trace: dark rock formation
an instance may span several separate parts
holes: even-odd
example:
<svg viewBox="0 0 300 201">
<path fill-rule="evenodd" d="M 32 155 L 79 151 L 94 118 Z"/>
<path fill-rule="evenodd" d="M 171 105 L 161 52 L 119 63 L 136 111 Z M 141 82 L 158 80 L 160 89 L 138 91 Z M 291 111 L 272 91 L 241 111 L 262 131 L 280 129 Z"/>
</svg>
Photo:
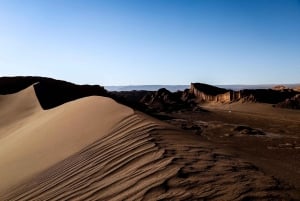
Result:
<svg viewBox="0 0 300 201">
<path fill-rule="evenodd" d="M 143 104 L 150 109 L 157 111 L 175 111 L 183 109 L 191 108 L 191 107 L 195 106 L 195 105 L 191 99 L 188 98 L 192 96 L 190 96 L 183 92 L 179 91 L 173 93 L 164 88 L 162 88 L 155 92 L 150 93 L 143 97 L 139 102 Z"/>
<path fill-rule="evenodd" d="M 191 83 L 190 92 L 191 93 L 195 96 L 198 102 L 212 102 L 210 101 L 218 102 L 227 103 L 240 99 L 240 93 L 238 92 L 234 92 L 234 91 L 216 87 L 214 86 L 209 85 L 200 83 Z"/>
<path fill-rule="evenodd" d="M 273 89 L 248 89 L 237 91 L 228 90 L 208 85 L 199 83 L 192 83 L 190 89 L 190 93 L 194 94 L 198 102 L 216 102 L 227 103 L 242 100 L 242 102 L 258 102 L 263 103 L 276 104 L 290 98 L 294 97 L 299 92 L 289 89 L 271 90 Z"/>
<path fill-rule="evenodd" d="M 284 108 L 295 109 L 300 109 L 300 94 L 295 95 L 294 97 L 287 99 L 284 101 L 277 104 L 276 103 L 276 107 Z"/>
<path fill-rule="evenodd" d="M 215 95 L 223 94 L 229 91 L 230 90 L 228 90 L 221 88 L 205 84 L 201 83 L 191 83 L 190 90 L 191 93 L 197 93 L 197 91 L 203 92 L 204 93 L 208 95 L 217 96 Z M 196 90 L 195 92 L 193 91 Z"/>
<path fill-rule="evenodd" d="M 281 91 L 269 89 L 246 89 L 240 91 L 240 96 L 241 98 L 250 97 L 252 96 L 252 99 L 256 101 L 254 102 L 267 103 L 272 104 L 276 104 L 283 101 L 288 98 L 290 98 L 296 95 L 298 93 L 292 90 L 285 90 Z"/>
<path fill-rule="evenodd" d="M 128 106 L 135 109 L 145 112 L 149 111 L 148 110 L 147 106 L 146 108 L 145 106 L 141 100 L 144 99 L 154 92 L 150 91 L 137 91 L 133 90 L 135 91 L 115 91 L 109 92 L 109 96 L 118 102 Z"/>
<path fill-rule="evenodd" d="M 241 126 L 237 126 L 235 129 L 234 127 L 234 131 L 236 131 L 243 135 L 264 135 L 266 134 L 262 131 L 258 129 L 256 129 L 246 126 L 240 125 Z"/>
</svg>

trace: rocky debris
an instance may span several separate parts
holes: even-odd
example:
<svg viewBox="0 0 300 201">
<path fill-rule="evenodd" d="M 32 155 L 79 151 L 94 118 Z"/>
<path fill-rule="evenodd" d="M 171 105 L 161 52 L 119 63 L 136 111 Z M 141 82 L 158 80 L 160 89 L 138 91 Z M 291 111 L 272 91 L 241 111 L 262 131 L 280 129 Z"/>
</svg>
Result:
<svg viewBox="0 0 300 201">
<path fill-rule="evenodd" d="M 239 134 L 246 135 L 264 135 L 266 134 L 262 131 L 261 130 L 252 128 L 248 126 L 240 125 L 236 127 L 232 130 L 235 131 L 239 132 Z"/>
<path fill-rule="evenodd" d="M 287 99 L 284 101 L 275 105 L 277 107 L 283 108 L 296 109 L 300 109 L 300 94 L 295 95 L 294 97 Z"/>
<path fill-rule="evenodd" d="M 203 128 L 207 128 L 209 125 L 209 123 L 204 121 L 196 120 L 198 121 L 193 121 L 193 124 L 199 126 L 201 126 Z"/>
</svg>

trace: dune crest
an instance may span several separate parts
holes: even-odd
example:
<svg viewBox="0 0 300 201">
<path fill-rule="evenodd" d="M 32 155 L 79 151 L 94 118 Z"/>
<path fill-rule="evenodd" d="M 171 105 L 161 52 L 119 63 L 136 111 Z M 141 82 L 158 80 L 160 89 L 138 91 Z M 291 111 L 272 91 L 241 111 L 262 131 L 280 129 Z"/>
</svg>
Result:
<svg viewBox="0 0 300 201">
<path fill-rule="evenodd" d="M 279 185 L 277 180 L 266 175 L 250 164 L 241 160 L 234 158 L 223 151 L 217 150 L 209 144 L 200 141 L 198 136 L 178 130 L 174 127 L 137 112 L 108 98 L 92 96 L 76 100 L 46 111 L 39 110 L 31 114 L 26 124 L 16 125 L 9 135 L 0 139 L 0 177 L 2 181 L 0 185 L 0 200 L 7 200 L 158 200 L 163 199 L 172 200 L 230 200 L 289 199 L 289 195 L 285 193 L 285 188 Z M 5 107 L 6 101 L 0 107 Z"/>
<path fill-rule="evenodd" d="M 0 152 L 0 177 L 4 182 L 0 182 L 0 192 L 5 191 L 9 188 L 45 169 L 73 154 L 108 133 L 117 122 L 134 113 L 131 109 L 117 104 L 111 99 L 96 96 L 80 99 L 46 111 L 41 110 L 37 98 L 33 97 L 34 91 L 32 86 L 16 94 L 1 97 L 1 121 L 6 121 L 1 123 L 6 125 L 1 127 Z M 13 122 L 14 115 L 20 117 L 17 121 Z"/>
<path fill-rule="evenodd" d="M 30 116 L 38 112 L 42 111 L 42 109 L 36 96 L 35 91 L 33 85 L 17 93 L 8 95 L 0 95 L 0 131 L 0 138 L 9 133 L 10 133 L 9 130 L 13 130 L 17 128 L 20 124 L 25 123 L 27 118 L 30 118 Z M 18 122 L 17 126 L 16 122 Z"/>
</svg>

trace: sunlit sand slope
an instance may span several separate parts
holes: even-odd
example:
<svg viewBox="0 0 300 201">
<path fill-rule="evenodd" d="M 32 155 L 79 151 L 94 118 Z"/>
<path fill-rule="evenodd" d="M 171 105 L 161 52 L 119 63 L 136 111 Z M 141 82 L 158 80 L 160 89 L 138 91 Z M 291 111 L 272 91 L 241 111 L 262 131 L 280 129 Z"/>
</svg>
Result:
<svg viewBox="0 0 300 201">
<path fill-rule="evenodd" d="M 102 97 L 89 97 L 70 102 L 50 110 L 42 111 L 34 95 L 34 89 L 31 87 L 17 94 L 1 98 L 1 108 L 5 108 L 6 112 L 1 112 L 0 167 L 0 200 L 159 200 L 163 199 L 184 200 L 251 200 L 268 199 L 272 200 L 289 199 L 282 188 L 275 179 L 265 175 L 250 164 L 230 156 L 221 150 L 217 150 L 210 145 L 200 141 L 197 135 L 185 133 L 140 113 L 135 112 L 129 108 L 119 104 L 111 99 Z M 7 122 L 2 121 L 3 115 L 11 117 Z M 22 107 L 28 103 L 30 107 Z M 18 120 L 13 122 L 13 116 Z"/>
<path fill-rule="evenodd" d="M 120 121 L 134 112 L 130 109 L 122 106 L 107 98 L 91 97 L 85 99 L 81 99 L 50 110 L 43 111 L 40 107 L 33 87 L 29 87 L 23 91 L 6 97 L 1 97 L 1 103 L 0 154 L 0 177 L 2 182 L 0 182 L 0 192 L 6 191 L 9 188 L 29 178 L 77 152 L 105 135 Z M 13 116 L 17 118 L 13 122 Z"/>
</svg>

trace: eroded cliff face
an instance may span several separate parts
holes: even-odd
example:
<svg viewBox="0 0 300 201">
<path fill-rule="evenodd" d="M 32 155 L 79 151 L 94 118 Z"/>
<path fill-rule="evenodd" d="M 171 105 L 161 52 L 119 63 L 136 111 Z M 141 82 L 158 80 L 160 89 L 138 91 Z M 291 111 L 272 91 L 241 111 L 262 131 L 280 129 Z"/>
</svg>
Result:
<svg viewBox="0 0 300 201">
<path fill-rule="evenodd" d="M 197 101 L 200 102 L 219 102 L 226 103 L 231 102 L 231 97 L 230 92 L 227 92 L 223 94 L 216 95 L 214 96 L 215 95 L 210 95 L 206 94 L 203 92 L 195 90 L 194 94 L 197 98 Z"/>
<path fill-rule="evenodd" d="M 226 103 L 231 102 L 236 95 L 235 94 L 233 91 L 228 90 L 212 86 L 204 84 L 196 83 L 191 83 L 190 90 L 189 92 L 195 96 L 198 102 L 219 102 Z"/>
<path fill-rule="evenodd" d="M 208 85 L 199 83 L 191 83 L 189 92 L 195 96 L 198 103 L 205 102 L 213 102 L 228 103 L 237 101 L 248 102 L 259 102 L 263 103 L 276 104 L 282 102 L 295 96 L 299 92 L 294 90 L 288 89 L 277 90 L 267 89 L 248 89 L 237 91 L 228 90 Z"/>
</svg>

